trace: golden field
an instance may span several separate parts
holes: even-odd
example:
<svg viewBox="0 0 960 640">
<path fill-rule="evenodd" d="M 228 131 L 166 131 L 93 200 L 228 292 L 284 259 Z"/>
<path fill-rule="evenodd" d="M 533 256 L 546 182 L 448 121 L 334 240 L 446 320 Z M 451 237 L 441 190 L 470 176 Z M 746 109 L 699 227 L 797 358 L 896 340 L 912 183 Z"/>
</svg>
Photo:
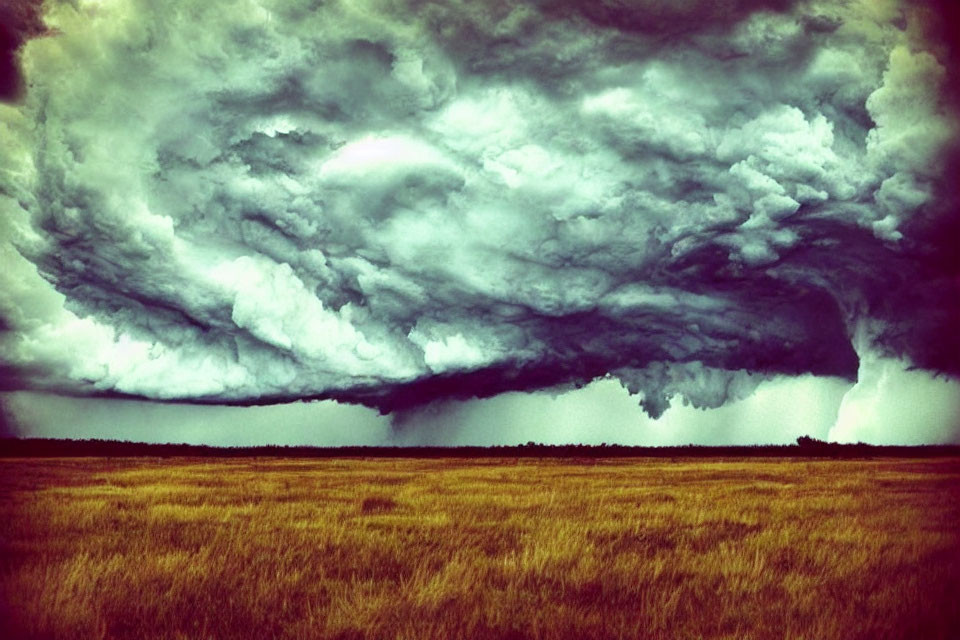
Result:
<svg viewBox="0 0 960 640">
<path fill-rule="evenodd" d="M 176 459 L 0 459 L 0 626 L 5 638 L 300 638 L 381 639 L 452 638 L 911 639 L 960 638 L 960 460 L 658 459 Z"/>
</svg>

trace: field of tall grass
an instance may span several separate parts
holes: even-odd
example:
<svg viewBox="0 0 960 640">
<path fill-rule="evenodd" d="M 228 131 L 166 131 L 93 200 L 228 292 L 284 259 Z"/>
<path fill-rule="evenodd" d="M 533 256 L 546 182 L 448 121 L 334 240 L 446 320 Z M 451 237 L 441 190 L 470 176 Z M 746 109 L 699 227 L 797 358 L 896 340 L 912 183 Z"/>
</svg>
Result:
<svg viewBox="0 0 960 640">
<path fill-rule="evenodd" d="M 7 638 L 297 638 L 380 639 L 453 638 L 914 639 L 960 638 L 960 464 L 959 460 L 641 459 L 419 459 L 74 459 L 0 459 L 0 636 Z"/>
</svg>

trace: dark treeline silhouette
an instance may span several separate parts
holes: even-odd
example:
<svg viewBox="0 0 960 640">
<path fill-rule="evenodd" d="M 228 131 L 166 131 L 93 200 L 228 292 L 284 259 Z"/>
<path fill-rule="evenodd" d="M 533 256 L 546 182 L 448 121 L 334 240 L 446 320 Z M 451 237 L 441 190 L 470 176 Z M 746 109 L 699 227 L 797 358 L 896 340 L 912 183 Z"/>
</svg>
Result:
<svg viewBox="0 0 960 640">
<path fill-rule="evenodd" d="M 803 435 L 794 445 L 708 446 L 693 445 L 653 447 L 610 445 L 550 445 L 531 442 L 520 446 L 394 447 L 366 446 L 323 447 L 303 446 L 283 446 L 223 447 L 183 444 L 151 444 L 125 441 L 30 438 L 0 438 L 0 457 L 232 457 L 334 458 L 339 457 L 409 458 L 560 457 L 588 458 L 631 457 L 923 457 L 960 456 L 960 445 L 882 446 L 863 444 L 839 444 L 825 442 Z"/>
</svg>

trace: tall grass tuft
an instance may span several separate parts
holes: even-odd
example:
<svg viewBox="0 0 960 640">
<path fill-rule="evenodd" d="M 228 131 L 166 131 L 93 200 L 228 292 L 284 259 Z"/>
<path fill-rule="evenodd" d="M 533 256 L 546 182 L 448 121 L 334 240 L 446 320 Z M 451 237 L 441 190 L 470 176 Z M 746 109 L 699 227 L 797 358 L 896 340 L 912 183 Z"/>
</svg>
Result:
<svg viewBox="0 0 960 640">
<path fill-rule="evenodd" d="M 398 505 L 392 498 L 379 496 L 365 497 L 360 506 L 361 513 L 366 514 L 389 512 L 394 510 Z"/>
</svg>

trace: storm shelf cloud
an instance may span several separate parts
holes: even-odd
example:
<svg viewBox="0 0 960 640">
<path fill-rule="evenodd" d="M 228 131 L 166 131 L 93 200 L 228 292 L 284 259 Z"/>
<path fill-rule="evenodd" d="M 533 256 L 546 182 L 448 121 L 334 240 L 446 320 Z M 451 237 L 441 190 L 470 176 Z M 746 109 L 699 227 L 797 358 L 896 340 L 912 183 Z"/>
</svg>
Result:
<svg viewBox="0 0 960 640">
<path fill-rule="evenodd" d="M 80 395 L 114 394 L 158 400 L 226 404 L 262 404 L 312 398 L 363 404 L 384 412 L 413 411 L 429 403 L 539 389 L 575 389 L 612 376 L 654 417 L 678 399 L 700 408 L 746 398 L 766 379 L 813 374 L 856 381 L 862 367 L 891 361 L 946 377 L 960 377 L 960 229 L 955 188 L 957 131 L 951 47 L 928 4 L 905 2 L 662 2 L 658 0 L 492 2 L 352 0 L 348 2 L 80 0 L 45 5 L 46 37 L 25 38 L 18 55 L 25 91 L 0 108 L 0 260 L 0 359 L 8 387 Z"/>
</svg>

